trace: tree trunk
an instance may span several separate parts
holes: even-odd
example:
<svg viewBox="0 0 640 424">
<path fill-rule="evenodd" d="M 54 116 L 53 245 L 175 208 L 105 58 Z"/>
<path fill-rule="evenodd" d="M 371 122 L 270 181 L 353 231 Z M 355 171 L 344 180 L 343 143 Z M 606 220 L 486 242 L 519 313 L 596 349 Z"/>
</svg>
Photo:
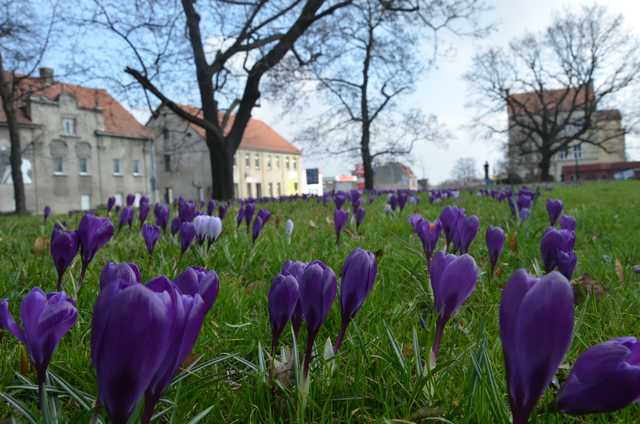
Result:
<svg viewBox="0 0 640 424">
<path fill-rule="evenodd" d="M 364 172 L 365 189 L 370 190 L 374 190 L 374 175 L 372 165 L 372 158 L 371 153 L 369 148 L 370 138 L 370 127 L 368 122 L 363 121 L 362 131 L 361 146 L 361 153 Z"/>
<path fill-rule="evenodd" d="M 540 172 L 540 181 L 547 182 L 552 180 L 550 173 L 551 155 L 546 152 L 540 152 L 542 157 L 538 165 Z"/>
<path fill-rule="evenodd" d="M 233 166 L 233 157 L 234 153 L 231 147 L 224 148 L 226 145 L 219 142 L 216 134 L 212 131 L 206 131 L 207 143 L 209 154 L 212 180 L 211 183 L 212 190 L 211 194 L 212 198 L 219 200 L 228 200 L 233 199 L 234 195 Z"/>
<path fill-rule="evenodd" d="M 9 132 L 10 146 L 10 162 L 14 193 L 15 211 L 18 215 L 27 213 L 24 183 L 21 169 L 22 157 L 21 144 L 14 99 L 12 95 L 13 91 L 9 86 L 14 81 L 6 81 L 4 68 L 1 55 L 0 58 L 0 95 L 5 113 Z"/>
</svg>

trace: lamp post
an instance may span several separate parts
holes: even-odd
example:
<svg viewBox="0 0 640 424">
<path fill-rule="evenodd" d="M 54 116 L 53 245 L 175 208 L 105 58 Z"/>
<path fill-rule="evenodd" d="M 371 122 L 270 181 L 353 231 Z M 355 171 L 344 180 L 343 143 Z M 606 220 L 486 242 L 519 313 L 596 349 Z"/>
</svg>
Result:
<svg viewBox="0 0 640 424">
<path fill-rule="evenodd" d="M 576 183 L 576 185 L 579 179 L 579 170 L 578 165 L 579 167 L 578 159 L 579 161 L 578 152 L 578 148 L 580 145 L 581 144 L 576 144 L 573 149 L 575 163 L 574 174 Z"/>
</svg>

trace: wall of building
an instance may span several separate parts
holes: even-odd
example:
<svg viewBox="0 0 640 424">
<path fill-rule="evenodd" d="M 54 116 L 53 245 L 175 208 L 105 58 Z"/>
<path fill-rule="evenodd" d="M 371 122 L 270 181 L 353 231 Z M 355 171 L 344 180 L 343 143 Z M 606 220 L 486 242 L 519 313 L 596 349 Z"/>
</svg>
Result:
<svg viewBox="0 0 640 424">
<path fill-rule="evenodd" d="M 204 140 L 181 118 L 171 112 L 163 110 L 156 119 L 150 121 L 147 126 L 155 132 L 156 170 L 159 194 L 163 198 L 168 197 L 175 198 L 179 196 L 195 199 L 208 199 L 211 195 L 211 171 L 209 159 L 209 153 Z M 302 193 L 303 167 L 301 155 L 267 151 L 247 150 L 241 148 L 236 152 L 234 164 L 234 184 L 235 194 L 238 198 L 294 195 Z"/>
<path fill-rule="evenodd" d="M 42 98 L 32 100 L 30 106 L 31 120 L 39 125 L 33 129 L 21 129 L 22 133 L 31 134 L 31 156 L 33 171 L 33 183 L 27 187 L 27 209 L 40 213 L 46 204 L 51 207 L 55 213 L 63 213 L 72 210 L 94 208 L 105 203 L 108 196 L 116 194 L 136 193 L 140 195 L 149 193 L 150 169 L 151 156 L 150 151 L 151 141 L 95 134 L 105 128 L 102 111 L 98 109 L 91 110 L 78 108 L 74 96 L 63 93 L 56 103 Z M 13 198 L 13 190 L 2 187 L 0 197 L 2 205 L 1 209 L 13 210 L 13 202 L 8 202 L 6 197 Z M 74 134 L 65 134 L 63 127 L 63 119 L 72 119 L 74 123 Z M 121 159 L 121 175 L 113 175 L 113 159 Z M 139 171 L 138 175 L 133 175 L 133 160 L 138 160 Z"/>
</svg>

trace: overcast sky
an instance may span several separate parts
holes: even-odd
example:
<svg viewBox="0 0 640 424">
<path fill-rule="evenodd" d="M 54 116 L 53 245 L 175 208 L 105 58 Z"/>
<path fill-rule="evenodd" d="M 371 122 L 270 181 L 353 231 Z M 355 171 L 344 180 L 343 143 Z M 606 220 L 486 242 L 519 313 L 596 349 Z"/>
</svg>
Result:
<svg viewBox="0 0 640 424">
<path fill-rule="evenodd" d="M 592 1 L 570 0 L 561 1 L 553 0 L 496 0 L 494 9 L 486 14 L 486 18 L 496 23 L 497 29 L 492 35 L 482 40 L 458 39 L 448 38 L 448 45 L 455 49 L 449 57 L 439 60 L 436 68 L 426 73 L 419 83 L 416 91 L 406 102 L 419 107 L 427 114 L 435 114 L 448 128 L 455 138 L 448 140 L 446 148 L 425 144 L 415 148 L 412 167 L 416 176 L 429 178 L 431 183 L 438 183 L 450 177 L 453 165 L 459 157 L 474 157 L 480 174 L 483 162 L 488 161 L 492 166 L 501 156 L 499 146 L 482 140 L 474 140 L 473 131 L 461 127 L 470 123 L 474 111 L 465 107 L 468 86 L 461 76 L 470 69 L 472 55 L 480 49 L 492 46 L 506 46 L 509 41 L 529 31 L 537 32 L 549 25 L 556 14 L 564 7 L 574 8 L 594 3 Z M 279 106 L 263 101 L 261 107 L 253 110 L 254 116 L 263 119 L 289 140 L 293 139 L 300 128 L 295 122 L 305 122 L 305 115 L 288 116 L 284 117 Z M 625 26 L 635 32 L 640 32 L 640 0 L 601 0 L 597 3 L 606 4 L 610 12 L 624 14 Z M 328 158 L 304 156 L 304 167 L 319 167 L 325 176 L 349 173 L 354 162 L 346 158 Z M 629 159 L 640 160 L 640 140 L 627 137 Z"/>
</svg>

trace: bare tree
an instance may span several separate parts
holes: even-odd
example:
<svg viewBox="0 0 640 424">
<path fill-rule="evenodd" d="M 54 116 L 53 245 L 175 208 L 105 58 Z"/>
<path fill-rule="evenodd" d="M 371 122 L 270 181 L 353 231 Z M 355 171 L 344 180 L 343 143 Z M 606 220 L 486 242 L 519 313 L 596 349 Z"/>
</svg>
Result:
<svg viewBox="0 0 640 424">
<path fill-rule="evenodd" d="M 452 177 L 454 181 L 461 182 L 465 184 L 478 177 L 478 169 L 477 165 L 476 160 L 470 157 L 465 157 L 457 160 L 454 165 L 452 172 Z"/>
<path fill-rule="evenodd" d="M 15 212 L 22 215 L 27 212 L 23 173 L 22 175 L 23 148 L 20 137 L 20 116 L 25 114 L 24 106 L 28 98 L 41 87 L 30 80 L 42 62 L 45 54 L 50 46 L 51 38 L 57 19 L 57 4 L 37 5 L 28 1 L 18 2 L 11 0 L 0 0 L 0 97 L 1 103 L 0 116 L 4 115 L 9 134 L 10 146 L 9 161 L 14 194 Z"/>
<path fill-rule="evenodd" d="M 510 43 L 508 49 L 492 48 L 475 56 L 472 69 L 466 76 L 475 95 L 472 105 L 479 111 L 473 123 L 486 129 L 486 136 L 508 135 L 508 160 L 516 165 L 530 165 L 537 168 L 538 177 L 544 181 L 549 180 L 551 161 L 554 155 L 576 145 L 587 144 L 609 152 L 612 141 L 638 128 L 638 108 L 632 106 L 625 97 L 637 86 L 640 79 L 640 42 L 636 36 L 624 30 L 622 15 L 610 16 L 602 6 L 584 7 L 579 13 L 566 12 L 555 19 L 552 25 L 540 34 L 529 34 Z M 611 125 L 611 121 L 620 118 L 619 108 L 624 111 L 625 124 L 620 126 Z M 495 116 L 503 116 L 505 107 L 508 115 L 506 125 L 496 123 Z"/>
<path fill-rule="evenodd" d="M 327 106 L 298 137 L 312 150 L 331 155 L 348 154 L 359 157 L 363 164 L 366 189 L 373 189 L 373 163 L 378 157 L 409 155 L 417 142 L 432 141 L 441 137 L 435 117 L 426 117 L 419 111 L 406 106 L 400 101 L 414 90 L 416 81 L 435 60 L 438 46 L 438 33 L 448 30 L 459 35 L 481 35 L 488 29 L 477 26 L 475 18 L 486 7 L 478 0 L 419 0 L 409 7 L 393 7 L 375 0 L 356 0 L 352 7 L 337 12 L 338 19 L 324 24 L 331 25 L 324 43 L 331 46 L 322 57 L 312 63 L 300 78 L 304 82 L 313 84 L 316 90 L 308 90 L 312 94 L 321 93 Z M 424 60 L 419 49 L 429 37 L 433 43 L 433 56 Z"/>
<path fill-rule="evenodd" d="M 94 0 L 94 7 L 81 17 L 81 22 L 89 25 L 93 30 L 104 29 L 121 40 L 120 55 L 123 46 L 128 49 L 130 62 L 125 71 L 143 89 L 149 108 L 154 111 L 158 103 L 164 105 L 180 117 L 204 129 L 212 171 L 212 195 L 223 200 L 233 197 L 233 157 L 239 146 L 253 109 L 261 97 L 261 82 L 264 76 L 290 53 L 302 67 L 317 57 L 315 51 L 321 44 L 304 39 L 307 32 L 315 23 L 352 4 L 353 0 L 200 0 L 164 0 L 123 2 L 108 0 Z M 181 107 L 176 99 L 184 98 L 184 92 L 179 90 L 186 74 L 193 80 L 194 72 L 202 113 L 193 114 Z M 392 0 L 389 4 L 402 4 L 408 0 Z"/>
</svg>

